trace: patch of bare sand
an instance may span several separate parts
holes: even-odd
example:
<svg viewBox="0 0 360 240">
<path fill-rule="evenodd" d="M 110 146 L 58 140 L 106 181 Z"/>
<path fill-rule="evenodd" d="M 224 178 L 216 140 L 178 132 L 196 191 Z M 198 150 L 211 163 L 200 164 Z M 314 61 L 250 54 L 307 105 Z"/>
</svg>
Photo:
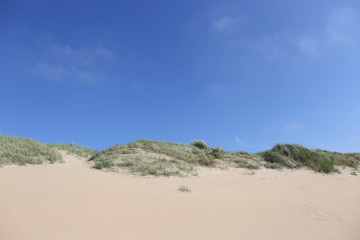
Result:
<svg viewBox="0 0 360 240">
<path fill-rule="evenodd" d="M 0 169 L 0 240 L 7 240 L 65 240 L 160 239 L 258 239 L 311 239 L 337 239 L 360 240 L 360 176 L 353 176 L 348 173 L 324 176 L 307 170 L 291 171 L 259 170 L 253 175 L 252 170 L 232 169 L 225 171 L 213 169 L 201 170 L 198 177 L 178 178 L 144 178 L 123 174 L 102 172 L 89 168 L 85 161 L 64 155 L 66 164 L 30 167 L 6 167 Z M 192 193 L 182 193 L 176 190 L 181 184 L 191 188 Z"/>
</svg>

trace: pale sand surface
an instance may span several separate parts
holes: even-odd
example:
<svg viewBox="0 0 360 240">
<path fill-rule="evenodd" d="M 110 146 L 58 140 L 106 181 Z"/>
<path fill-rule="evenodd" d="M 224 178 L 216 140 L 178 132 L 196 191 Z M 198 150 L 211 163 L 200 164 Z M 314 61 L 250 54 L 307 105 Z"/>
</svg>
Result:
<svg viewBox="0 0 360 240">
<path fill-rule="evenodd" d="M 288 170 L 280 171 L 263 169 L 255 171 L 255 175 L 251 175 L 249 170 L 233 169 L 225 171 L 213 169 L 209 170 L 201 170 L 198 177 L 178 178 L 146 178 L 116 173 L 106 173 L 89 168 L 85 162 L 68 156 L 65 164 L 57 164 L 45 166 L 8 167 L 0 168 L 0 240 L 62 240 L 163 239 L 195 239 L 199 240 L 226 239 L 267 239 L 285 240 L 294 239 L 311 239 L 360 240 L 360 176 L 352 176 L 347 170 L 342 174 L 324 175 L 305 170 L 292 171 Z M 182 193 L 176 190 L 181 184 L 191 187 L 192 193 Z"/>
</svg>

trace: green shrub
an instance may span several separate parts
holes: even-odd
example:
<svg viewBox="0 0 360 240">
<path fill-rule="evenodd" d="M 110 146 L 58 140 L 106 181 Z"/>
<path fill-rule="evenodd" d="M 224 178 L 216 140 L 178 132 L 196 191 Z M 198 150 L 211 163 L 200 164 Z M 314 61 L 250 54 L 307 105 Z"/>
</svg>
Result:
<svg viewBox="0 0 360 240">
<path fill-rule="evenodd" d="M 114 165 L 113 161 L 112 161 L 109 159 L 102 159 L 104 160 L 100 160 L 95 163 L 94 168 L 98 169 L 109 168 L 113 167 Z"/>
<path fill-rule="evenodd" d="M 211 147 L 210 150 L 209 154 L 218 159 L 220 159 L 224 157 L 224 155 L 225 151 L 222 149 L 218 147 Z"/>
<path fill-rule="evenodd" d="M 194 140 L 189 143 L 193 146 L 194 146 L 200 149 L 207 149 L 208 147 L 205 141 L 201 140 Z"/>
</svg>

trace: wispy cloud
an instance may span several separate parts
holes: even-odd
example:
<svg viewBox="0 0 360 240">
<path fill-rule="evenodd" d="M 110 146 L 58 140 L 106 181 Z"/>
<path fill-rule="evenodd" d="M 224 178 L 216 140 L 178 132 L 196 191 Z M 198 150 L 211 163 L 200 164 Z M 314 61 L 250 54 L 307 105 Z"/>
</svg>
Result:
<svg viewBox="0 0 360 240">
<path fill-rule="evenodd" d="M 238 145 L 245 147 L 249 147 L 249 145 L 241 141 L 239 137 L 235 137 L 235 140 Z"/>
<path fill-rule="evenodd" d="M 91 71 L 81 70 L 79 69 L 75 66 L 66 67 L 61 65 L 49 64 L 45 62 L 39 62 L 34 65 L 33 69 L 35 73 L 47 79 L 57 81 L 71 80 L 84 82 L 87 83 L 95 83 L 98 78 L 99 80 L 99 78 L 101 74 L 90 70 Z"/>
<path fill-rule="evenodd" d="M 213 22 L 213 25 L 212 25 L 215 30 L 220 31 L 230 30 L 234 28 L 237 24 L 239 21 L 239 17 L 225 16 Z"/>
<path fill-rule="evenodd" d="M 322 54 L 336 47 L 341 46 L 350 46 L 349 44 L 353 43 L 357 44 L 360 39 L 360 29 L 359 25 L 360 21 L 360 8 L 339 8 L 334 11 L 328 15 L 327 19 L 324 19 L 325 27 L 319 29 L 316 34 L 299 33 L 294 42 L 298 49 L 302 52 L 308 55 L 313 56 L 317 56 Z"/>
<path fill-rule="evenodd" d="M 248 144 L 244 142 L 237 136 L 236 135 L 235 140 L 236 144 L 240 146 L 240 147 L 244 147 L 245 148 L 254 150 L 257 149 L 257 150 L 261 149 L 265 149 L 267 147 L 263 146 L 255 145 Z"/>
<path fill-rule="evenodd" d="M 110 59 L 114 56 L 112 52 L 108 49 L 102 45 L 97 46 L 92 48 L 88 47 L 84 47 L 76 49 L 71 47 L 68 45 L 62 45 L 53 43 L 49 43 L 46 48 L 47 54 L 57 58 L 61 58 L 64 60 L 71 60 L 72 63 L 74 63 L 86 66 L 93 66 L 97 61 L 102 60 Z"/>
<path fill-rule="evenodd" d="M 67 45 L 62 45 L 51 42 L 47 44 L 46 43 L 44 48 L 37 51 L 43 54 L 37 54 L 32 58 L 36 59 L 30 63 L 30 71 L 34 74 L 38 75 L 48 80 L 55 81 L 75 81 L 87 83 L 95 83 L 100 80 L 106 79 L 106 75 L 101 68 L 102 65 L 115 59 L 115 55 L 107 48 L 101 45 L 91 48 L 90 47 L 74 48 Z"/>
<path fill-rule="evenodd" d="M 330 52 L 336 48 L 346 46 L 353 46 L 357 47 L 360 40 L 360 8 L 339 8 L 325 14 L 322 18 L 312 26 L 310 31 L 305 30 L 297 31 L 293 29 L 286 31 L 280 31 L 271 33 L 267 35 L 259 36 L 251 38 L 244 36 L 241 31 L 237 31 L 245 19 L 249 23 L 253 22 L 245 16 L 240 16 L 224 14 L 212 22 L 212 27 L 219 33 L 231 33 L 225 40 L 228 47 L 244 51 L 260 54 L 266 58 L 277 58 L 281 57 L 292 56 L 294 50 L 301 54 L 307 55 L 311 57 L 318 57 Z"/>
<path fill-rule="evenodd" d="M 360 21 L 360 8 L 341 8 L 333 12 L 329 17 L 327 22 L 327 26 L 325 32 L 327 33 L 331 41 L 344 42 L 351 41 L 354 36 L 360 33 L 360 29 L 359 25 Z"/>
<path fill-rule="evenodd" d="M 287 46 L 286 42 L 288 41 L 287 36 L 279 36 L 279 34 L 275 34 L 271 36 L 265 36 L 258 39 L 251 39 L 243 38 L 242 36 L 233 38 L 227 41 L 227 46 L 234 49 L 234 50 L 238 50 L 244 52 L 248 52 L 262 55 L 265 59 L 269 59 L 271 60 L 281 58 L 286 55 L 286 49 L 283 45 Z"/>
<path fill-rule="evenodd" d="M 288 123 L 290 124 L 286 124 L 281 128 L 285 131 L 295 131 L 300 129 L 304 127 L 300 124 L 296 123 Z"/>
<path fill-rule="evenodd" d="M 319 54 L 319 50 L 318 41 L 316 38 L 302 36 L 302 37 L 299 38 L 297 42 L 299 49 L 303 52 L 309 55 L 316 56 Z"/>
</svg>

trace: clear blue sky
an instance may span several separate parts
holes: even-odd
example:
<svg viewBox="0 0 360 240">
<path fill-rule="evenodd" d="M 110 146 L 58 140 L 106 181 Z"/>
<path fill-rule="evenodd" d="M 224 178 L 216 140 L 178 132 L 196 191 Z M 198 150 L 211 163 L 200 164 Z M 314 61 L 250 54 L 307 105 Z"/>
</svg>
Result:
<svg viewBox="0 0 360 240">
<path fill-rule="evenodd" d="M 310 0 L 297 1 L 293 0 L 216 1 L 212 0 L 114 1 L 47 1 L 33 1 L 1 0 L 0 5 L 0 133 L 26 137 L 47 142 L 73 143 L 101 149 L 117 143 L 126 143 L 138 139 L 152 139 L 188 143 L 194 139 L 204 139 L 208 144 L 230 150 L 260 151 L 271 147 L 276 143 L 297 143 L 310 147 L 345 152 L 360 152 L 360 1 Z"/>
</svg>

